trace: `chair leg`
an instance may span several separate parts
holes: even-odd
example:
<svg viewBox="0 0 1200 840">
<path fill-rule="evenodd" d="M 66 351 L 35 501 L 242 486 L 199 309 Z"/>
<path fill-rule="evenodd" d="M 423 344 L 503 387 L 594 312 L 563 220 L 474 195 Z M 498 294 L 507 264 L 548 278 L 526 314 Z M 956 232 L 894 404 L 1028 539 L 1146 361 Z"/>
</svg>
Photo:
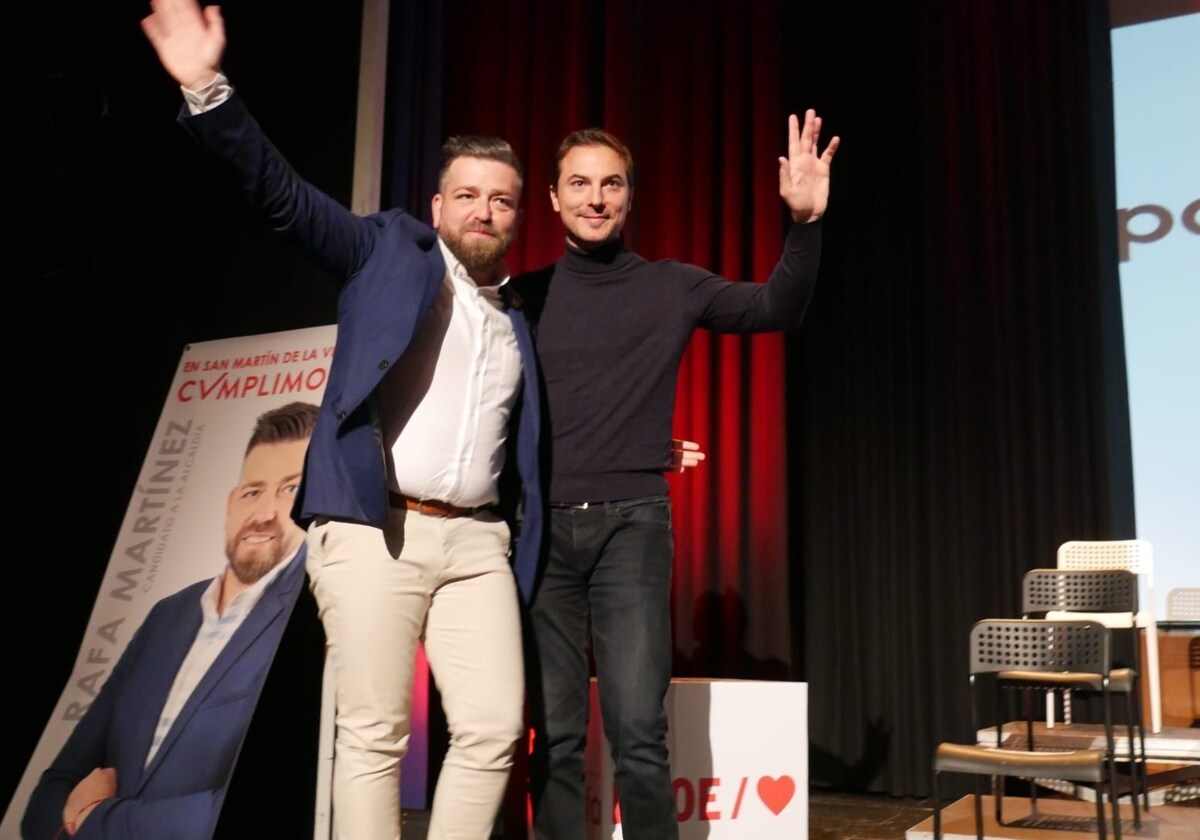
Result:
<svg viewBox="0 0 1200 840">
<path fill-rule="evenodd" d="M 976 774 L 974 777 L 974 793 L 973 800 L 974 804 L 976 835 L 977 840 L 984 840 L 983 820 L 982 809 L 982 784 L 980 775 Z"/>
<path fill-rule="evenodd" d="M 998 825 L 1003 825 L 1002 809 L 1004 782 L 1000 776 L 992 776 L 991 781 L 992 791 L 994 799 L 995 818 Z M 997 725 L 997 733 L 996 748 L 1001 748 L 1002 744 L 1001 731 L 1003 727 L 1003 722 L 1006 716 L 998 713 L 996 717 Z M 997 702 L 1000 704 L 1004 696 L 998 689 L 997 694 Z M 998 710 L 1004 708 L 1009 704 L 998 705 Z"/>
<path fill-rule="evenodd" d="M 1004 703 L 1004 697 L 1003 688 L 997 683 L 995 690 L 995 699 L 996 741 L 995 745 L 997 749 L 1002 748 L 1003 726 L 1007 704 Z"/>
<path fill-rule="evenodd" d="M 1136 680 L 1131 687 L 1130 692 L 1126 694 L 1127 734 L 1128 753 L 1130 772 L 1131 790 L 1130 792 L 1134 815 L 1134 824 L 1136 828 L 1141 828 L 1140 807 L 1140 799 L 1145 786 L 1145 767 L 1143 763 L 1139 774 L 1139 757 L 1135 748 L 1133 721 L 1134 708 L 1133 697 L 1133 691 L 1137 689 Z"/>
<path fill-rule="evenodd" d="M 934 840 L 941 840 L 941 807 L 939 785 L 940 773 L 935 766 L 932 776 L 933 820 L 934 836 Z"/>
<path fill-rule="evenodd" d="M 1146 637 L 1147 662 L 1146 663 L 1149 686 L 1151 721 L 1151 731 L 1155 734 L 1161 732 L 1162 724 L 1160 676 L 1156 623 L 1148 620 L 1144 626 Z"/>
<path fill-rule="evenodd" d="M 992 777 L 993 781 L 993 792 L 995 803 L 995 817 L 998 825 L 1004 825 L 1003 816 L 1003 807 L 1006 791 L 1006 776 L 1002 775 L 997 775 Z"/>
<path fill-rule="evenodd" d="M 1035 751 L 1034 740 L 1033 704 L 1030 690 L 1026 689 L 1023 694 L 1026 720 L 1027 751 Z M 1037 804 L 1037 788 L 1036 779 L 1030 778 L 1029 783 L 1029 794 L 1031 811 L 1036 813 Z M 1052 698 L 1055 694 L 1052 689 L 1047 695 Z"/>
<path fill-rule="evenodd" d="M 1115 759 L 1115 744 L 1113 732 L 1111 704 L 1109 694 L 1106 689 L 1103 693 L 1103 703 L 1107 753 L 1106 758 L 1114 822 L 1114 834 L 1115 840 L 1121 840 L 1121 830 L 1118 788 Z M 1098 785 L 1096 794 L 1099 799 L 1102 785 Z"/>
<path fill-rule="evenodd" d="M 1103 797 L 1101 791 L 1100 786 L 1097 786 L 1096 795 L 1096 808 L 1097 830 L 1099 840 L 1106 840 L 1106 830 L 1103 806 Z"/>
<path fill-rule="evenodd" d="M 1145 741 L 1145 723 L 1142 718 L 1141 695 L 1141 679 L 1140 674 L 1135 678 L 1132 696 L 1133 708 L 1132 717 L 1135 721 L 1138 734 L 1141 776 L 1141 786 L 1144 810 L 1150 811 L 1150 802 L 1148 792 L 1149 785 Z M 1130 747 L 1131 753 L 1133 748 L 1131 739 Z"/>
<path fill-rule="evenodd" d="M 1110 774 L 1110 795 L 1113 823 L 1115 840 L 1121 840 L 1122 836 L 1120 814 L 1115 780 Z M 1100 800 L 1102 786 L 1097 786 L 1097 796 Z"/>
</svg>

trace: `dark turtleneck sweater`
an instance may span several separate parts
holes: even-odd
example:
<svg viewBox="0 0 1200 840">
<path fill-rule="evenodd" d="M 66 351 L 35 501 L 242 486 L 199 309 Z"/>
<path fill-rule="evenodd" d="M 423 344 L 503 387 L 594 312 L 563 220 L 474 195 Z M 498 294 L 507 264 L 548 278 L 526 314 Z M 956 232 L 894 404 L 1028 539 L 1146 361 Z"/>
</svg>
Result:
<svg viewBox="0 0 1200 840">
<path fill-rule="evenodd" d="M 732 282 L 699 267 L 673 260 L 650 262 L 616 242 L 589 253 L 569 248 L 560 260 L 545 269 L 513 278 L 513 288 L 535 327 L 537 353 L 545 386 L 552 438 L 548 498 L 551 503 L 614 501 L 666 493 L 665 471 L 670 467 L 670 443 L 678 367 L 692 333 L 697 326 L 732 334 L 792 329 L 801 323 L 816 280 L 820 249 L 820 222 L 790 226 L 781 258 L 766 283 Z"/>
</svg>

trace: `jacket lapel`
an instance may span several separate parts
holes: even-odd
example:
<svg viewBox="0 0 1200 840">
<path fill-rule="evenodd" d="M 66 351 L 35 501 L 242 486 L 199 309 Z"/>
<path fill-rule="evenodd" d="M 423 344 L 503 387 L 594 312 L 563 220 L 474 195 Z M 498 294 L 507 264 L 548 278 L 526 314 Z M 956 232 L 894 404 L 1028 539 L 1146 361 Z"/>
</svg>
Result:
<svg viewBox="0 0 1200 840">
<path fill-rule="evenodd" d="M 540 404 L 538 367 L 533 338 L 529 323 L 523 309 L 509 308 L 508 313 L 513 326 L 523 364 L 523 413 L 531 413 L 531 424 L 530 431 L 535 441 L 540 438 Z"/>
<path fill-rule="evenodd" d="M 152 669 L 140 669 L 149 672 L 146 679 L 140 679 L 126 690 L 144 694 L 147 700 L 144 708 L 156 710 L 154 715 L 138 715 L 135 730 L 129 735 L 128 742 L 131 746 L 130 759 L 136 759 L 136 767 L 143 781 L 146 773 L 145 757 L 149 752 L 155 736 L 161 711 L 165 706 L 177 673 L 201 626 L 202 616 L 199 599 L 205 588 L 200 586 L 196 591 L 196 597 L 183 604 L 179 614 L 170 620 L 156 623 L 153 630 L 165 634 L 161 640 L 157 640 L 154 649 L 168 652 L 170 656 L 160 657 L 153 652 L 145 656 L 146 662 L 156 662 Z M 151 632 L 149 627 L 143 632 Z"/>
<path fill-rule="evenodd" d="M 197 711 L 221 683 L 231 667 L 250 651 L 259 638 L 282 616 L 286 618 L 289 608 L 294 604 L 297 587 L 303 582 L 306 550 L 303 544 L 297 554 L 276 580 L 272 582 L 214 661 L 180 711 L 151 762 L 147 767 L 138 786 L 140 791 L 167 756 Z M 264 661 L 264 667 L 268 666 L 274 654 L 273 650 L 256 652 Z"/>
</svg>

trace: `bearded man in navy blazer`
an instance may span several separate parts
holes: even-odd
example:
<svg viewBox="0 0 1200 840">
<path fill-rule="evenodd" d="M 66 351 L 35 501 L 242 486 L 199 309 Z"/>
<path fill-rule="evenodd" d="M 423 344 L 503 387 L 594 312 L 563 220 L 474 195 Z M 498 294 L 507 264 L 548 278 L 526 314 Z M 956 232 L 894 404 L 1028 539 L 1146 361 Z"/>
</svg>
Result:
<svg viewBox="0 0 1200 840">
<path fill-rule="evenodd" d="M 249 442 L 238 483 L 228 497 L 225 531 L 227 566 L 218 577 L 193 584 L 155 603 L 98 694 L 32 792 L 22 823 L 24 840 L 50 840 L 64 836 L 132 840 L 208 840 L 214 829 L 230 778 L 281 639 L 304 586 L 305 535 L 289 516 L 301 478 L 304 453 L 318 416 L 316 404 L 294 403 L 264 413 L 258 420 Z"/>
<path fill-rule="evenodd" d="M 421 641 L 442 699 L 450 736 L 432 807 L 428 837 L 484 840 L 492 833 L 523 727 L 524 679 L 518 594 L 531 595 L 541 537 L 542 507 L 538 481 L 538 385 L 531 336 L 523 314 L 506 304 L 504 255 L 516 234 L 523 175 L 510 145 L 497 138 L 453 138 L 445 145 L 431 228 L 399 209 L 358 217 L 298 176 L 267 139 L 220 69 L 226 34 L 219 9 L 188 0 L 155 0 L 141 27 L 185 98 L 182 126 L 223 166 L 275 227 L 342 282 L 338 306 L 336 350 L 293 517 L 308 529 L 307 569 L 326 634 L 336 699 L 333 812 L 338 840 L 394 840 L 400 836 L 399 765 L 408 743 L 414 657 Z M 521 499 L 500 499 L 500 475 L 506 464 L 519 472 Z M 499 503 L 522 512 L 513 563 L 509 563 L 515 519 L 499 511 Z"/>
</svg>

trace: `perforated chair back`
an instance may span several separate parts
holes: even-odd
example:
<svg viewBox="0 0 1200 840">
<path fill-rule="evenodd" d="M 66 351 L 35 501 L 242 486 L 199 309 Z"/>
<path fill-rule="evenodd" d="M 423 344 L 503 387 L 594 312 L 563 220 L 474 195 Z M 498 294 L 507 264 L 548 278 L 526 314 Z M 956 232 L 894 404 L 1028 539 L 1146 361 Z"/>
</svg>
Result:
<svg viewBox="0 0 1200 840">
<path fill-rule="evenodd" d="M 1068 672 L 1107 673 L 1110 668 L 1110 633 L 1101 622 L 1089 620 L 1002 619 L 984 619 L 973 626 L 970 638 L 970 675 L 1016 671 L 1054 673 Z"/>
<path fill-rule="evenodd" d="M 1162 707 L 1158 645 L 1157 619 L 1155 614 L 1154 555 L 1152 542 L 1142 539 L 1120 540 L 1073 540 L 1062 543 L 1057 550 L 1057 568 L 1094 570 L 1109 569 L 1124 569 L 1137 575 L 1141 584 L 1141 605 L 1136 614 L 1136 625 L 1145 630 L 1147 684 L 1150 702 L 1151 731 L 1158 734 L 1162 727 Z"/>
<path fill-rule="evenodd" d="M 1100 621 L 1110 627 L 1134 627 L 1138 610 L 1138 588 L 1136 575 L 1126 570 L 1118 569 L 1033 569 L 1026 573 L 1023 580 L 1022 612 L 1028 617 L 1070 618 L 1061 612 L 1088 613 L 1088 618 Z"/>
<path fill-rule="evenodd" d="M 1124 569 L 1145 577 L 1148 584 L 1153 586 L 1153 546 L 1149 541 L 1138 539 L 1124 540 L 1092 541 L 1073 540 L 1065 542 L 1059 546 L 1057 553 L 1057 567 L 1069 569 Z"/>
<path fill-rule="evenodd" d="M 1173 621 L 1200 620 L 1200 588 L 1188 587 L 1180 587 L 1169 590 L 1167 598 L 1167 620 Z"/>
</svg>

